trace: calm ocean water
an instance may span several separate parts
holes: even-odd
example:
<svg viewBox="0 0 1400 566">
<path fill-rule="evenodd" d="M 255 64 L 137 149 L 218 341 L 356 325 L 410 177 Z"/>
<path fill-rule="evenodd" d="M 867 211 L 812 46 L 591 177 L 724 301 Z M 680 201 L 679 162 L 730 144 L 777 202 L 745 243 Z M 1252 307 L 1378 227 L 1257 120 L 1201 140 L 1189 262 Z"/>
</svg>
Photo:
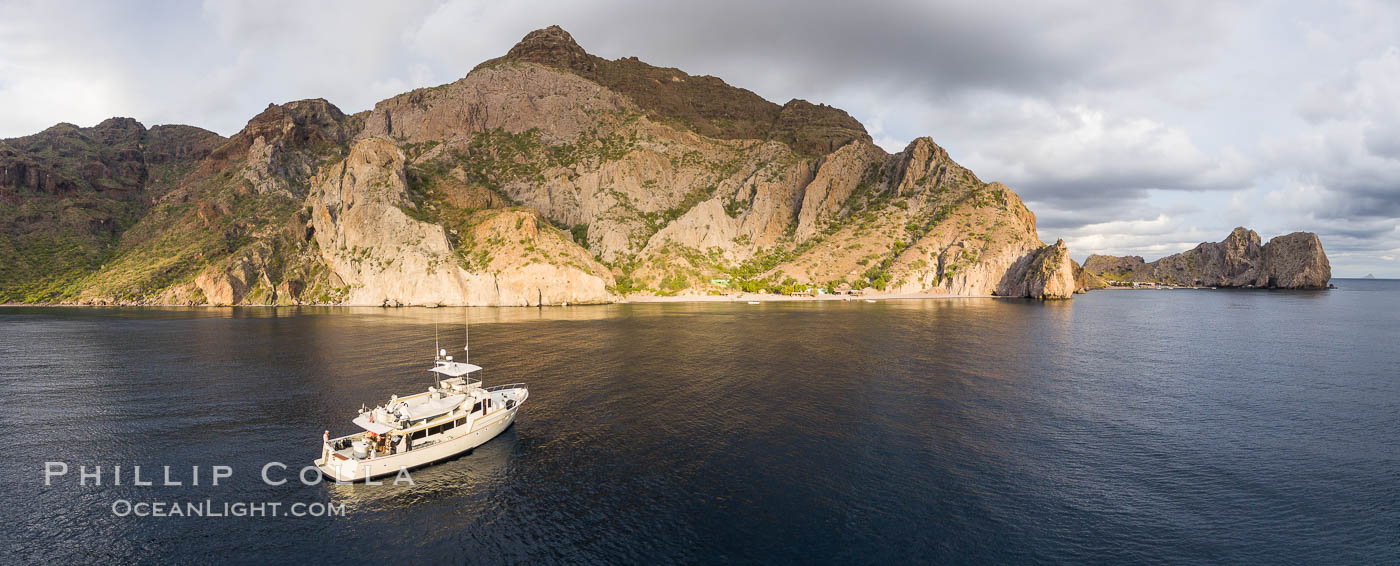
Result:
<svg viewBox="0 0 1400 566">
<path fill-rule="evenodd" d="M 463 309 L 0 309 L 0 412 L 3 416 L 4 563 L 216 562 L 407 563 L 834 563 L 1397 564 L 1400 552 L 1400 281 L 1339 280 L 1333 291 L 1099 291 L 1062 303 L 985 299 L 837 303 L 649 304 L 533 309 L 472 309 L 472 361 L 486 367 L 486 383 L 526 381 L 532 394 L 514 428 L 465 457 L 414 472 L 415 486 L 302 486 L 293 473 L 318 455 L 320 432 L 349 433 L 356 408 L 428 386 L 435 325 L 448 349 L 460 349 Z M 117 517 L 112 510 L 115 501 L 345 503 L 343 517 Z M 131 486 L 132 464 L 158 480 L 165 464 L 184 486 Z M 290 465 L 285 486 L 265 486 L 258 472 L 270 460 Z M 103 486 L 77 485 L 77 466 L 104 466 Z M 45 461 L 69 462 L 70 474 L 43 486 Z M 233 466 L 233 477 L 208 486 L 213 465 Z M 123 465 L 123 485 L 111 485 L 110 466 Z"/>
</svg>

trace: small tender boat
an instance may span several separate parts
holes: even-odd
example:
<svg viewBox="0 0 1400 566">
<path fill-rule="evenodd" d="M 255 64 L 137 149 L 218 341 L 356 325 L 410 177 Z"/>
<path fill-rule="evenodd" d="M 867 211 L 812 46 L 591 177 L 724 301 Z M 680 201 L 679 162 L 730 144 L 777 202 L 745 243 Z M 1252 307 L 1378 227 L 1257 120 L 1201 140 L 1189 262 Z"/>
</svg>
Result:
<svg viewBox="0 0 1400 566">
<path fill-rule="evenodd" d="M 520 407 L 528 397 L 528 390 L 522 382 L 485 388 L 478 377 L 482 367 L 454 360 L 439 349 L 432 369 L 436 383 L 425 392 L 403 397 L 394 396 L 385 404 L 369 409 L 363 408 L 352 422 L 363 430 L 351 435 L 331 439 L 328 431 L 324 434 L 321 455 L 314 463 L 328 477 L 347 482 L 389 475 L 449 458 L 477 447 L 498 435 L 512 424 Z"/>
</svg>

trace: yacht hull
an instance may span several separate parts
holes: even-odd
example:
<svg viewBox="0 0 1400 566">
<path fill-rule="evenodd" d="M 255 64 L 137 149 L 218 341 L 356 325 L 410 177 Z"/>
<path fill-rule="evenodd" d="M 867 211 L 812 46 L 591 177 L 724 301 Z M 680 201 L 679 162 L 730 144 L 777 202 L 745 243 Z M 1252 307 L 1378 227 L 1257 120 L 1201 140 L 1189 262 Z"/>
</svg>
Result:
<svg viewBox="0 0 1400 566">
<path fill-rule="evenodd" d="M 510 409 L 504 409 L 480 418 L 469 430 L 457 435 L 444 434 L 445 439 L 423 446 L 417 446 L 406 452 L 363 459 L 340 457 L 332 452 L 313 462 L 327 478 L 339 482 L 367 481 L 374 478 L 400 474 L 401 470 L 413 469 L 451 458 L 477 447 L 497 436 L 512 424 L 521 405 L 516 405 Z"/>
</svg>

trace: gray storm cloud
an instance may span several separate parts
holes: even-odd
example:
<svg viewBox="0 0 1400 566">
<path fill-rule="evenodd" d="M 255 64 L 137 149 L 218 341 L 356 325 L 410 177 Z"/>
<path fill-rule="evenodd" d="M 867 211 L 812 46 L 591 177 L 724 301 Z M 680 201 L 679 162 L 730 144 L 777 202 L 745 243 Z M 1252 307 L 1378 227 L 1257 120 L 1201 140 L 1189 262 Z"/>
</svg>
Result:
<svg viewBox="0 0 1400 566">
<path fill-rule="evenodd" d="M 635 55 L 651 63 L 716 76 L 780 102 L 796 97 L 840 106 L 865 123 L 879 143 L 895 151 L 916 136 L 929 135 L 984 179 L 1004 181 L 1024 196 L 1041 218 L 1043 239 L 1065 238 L 1079 258 L 1093 251 L 1161 256 L 1246 223 L 1266 236 L 1297 230 L 1317 231 L 1326 243 L 1348 252 L 1334 262 L 1338 275 L 1400 274 L 1400 80 L 1400 6 L 1360 1 L 1338 6 L 1293 6 L 1252 2 L 709 2 L 379 3 L 366 1 L 289 3 L 261 1 L 115 5 L 65 2 L 0 4 L 0 127 L 0 138 L 29 134 L 61 121 L 90 125 L 112 115 L 133 116 L 147 123 L 188 123 L 230 134 L 270 102 L 321 96 L 352 112 L 399 92 L 456 80 L 482 60 L 502 54 L 527 31 L 553 24 L 563 25 L 589 51 L 608 58 Z"/>
</svg>

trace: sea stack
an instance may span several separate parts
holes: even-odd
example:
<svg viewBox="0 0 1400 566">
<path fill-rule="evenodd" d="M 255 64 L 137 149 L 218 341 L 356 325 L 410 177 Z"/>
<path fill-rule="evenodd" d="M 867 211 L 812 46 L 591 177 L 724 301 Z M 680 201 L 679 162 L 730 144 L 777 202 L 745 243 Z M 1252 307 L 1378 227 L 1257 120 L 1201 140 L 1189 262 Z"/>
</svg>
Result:
<svg viewBox="0 0 1400 566">
<path fill-rule="evenodd" d="M 1171 285 L 1252 288 L 1317 289 L 1327 288 L 1331 275 L 1330 264 L 1317 235 L 1309 232 L 1296 232 L 1276 237 L 1263 245 L 1257 232 L 1238 226 L 1221 242 L 1201 244 L 1191 250 L 1149 262 L 1138 256 L 1118 256 L 1090 255 L 1084 265 L 1084 270 L 1107 281 L 1148 282 Z"/>
</svg>

